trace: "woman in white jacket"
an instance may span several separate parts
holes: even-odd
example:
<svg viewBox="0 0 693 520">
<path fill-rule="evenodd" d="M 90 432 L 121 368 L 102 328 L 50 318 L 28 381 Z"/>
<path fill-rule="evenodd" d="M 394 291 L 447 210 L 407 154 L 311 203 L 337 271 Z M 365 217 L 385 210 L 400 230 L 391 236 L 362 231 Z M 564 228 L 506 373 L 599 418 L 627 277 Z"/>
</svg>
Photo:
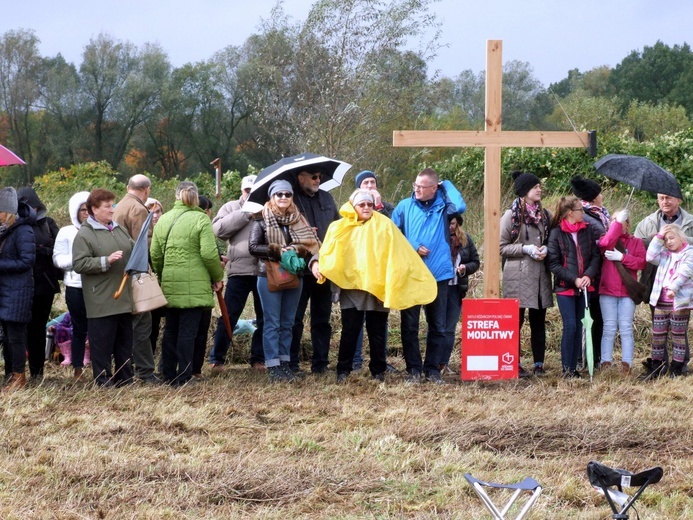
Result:
<svg viewBox="0 0 693 520">
<path fill-rule="evenodd" d="M 64 271 L 64 276 L 63 280 L 66 287 L 65 298 L 72 321 L 73 327 L 73 333 L 71 345 L 71 360 L 74 371 L 74 379 L 79 380 L 82 375 L 85 359 L 85 346 L 87 334 L 87 320 L 86 307 L 83 298 L 81 276 L 73 270 L 72 261 L 72 250 L 73 242 L 82 223 L 89 216 L 85 205 L 90 192 L 85 191 L 76 193 L 69 199 L 69 212 L 72 224 L 60 229 L 55 241 L 53 256 L 53 264 Z"/>
</svg>

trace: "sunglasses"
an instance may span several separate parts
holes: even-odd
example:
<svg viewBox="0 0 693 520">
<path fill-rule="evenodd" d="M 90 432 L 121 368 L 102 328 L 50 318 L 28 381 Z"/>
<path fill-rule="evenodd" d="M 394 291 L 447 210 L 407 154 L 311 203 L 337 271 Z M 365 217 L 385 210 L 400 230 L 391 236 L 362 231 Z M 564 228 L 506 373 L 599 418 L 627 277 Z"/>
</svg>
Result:
<svg viewBox="0 0 693 520">
<path fill-rule="evenodd" d="M 305 173 L 301 175 L 310 176 L 310 179 L 314 181 L 322 178 L 322 174 L 305 174 Z"/>
<path fill-rule="evenodd" d="M 287 199 L 292 198 L 293 194 L 289 192 L 278 192 L 274 194 L 275 197 L 280 198 L 285 198 Z"/>
<path fill-rule="evenodd" d="M 366 208 L 366 207 L 370 208 L 374 206 L 374 204 L 370 202 L 362 202 L 355 205 L 360 208 Z"/>
</svg>

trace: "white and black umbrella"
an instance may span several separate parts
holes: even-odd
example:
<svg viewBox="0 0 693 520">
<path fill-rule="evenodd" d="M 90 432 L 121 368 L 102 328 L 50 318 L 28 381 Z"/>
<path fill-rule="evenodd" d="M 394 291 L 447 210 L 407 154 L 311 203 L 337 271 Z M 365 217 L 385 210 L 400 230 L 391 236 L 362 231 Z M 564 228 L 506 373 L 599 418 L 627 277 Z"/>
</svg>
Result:
<svg viewBox="0 0 693 520">
<path fill-rule="evenodd" d="M 296 186 L 296 175 L 301 172 L 318 173 L 322 175 L 320 189 L 328 191 L 341 184 L 346 172 L 351 168 L 351 164 L 334 159 L 310 153 L 305 153 L 300 155 L 284 158 L 263 170 L 258 174 L 248 198 L 243 205 L 243 211 L 253 213 L 260 212 L 269 198 L 268 193 L 269 186 L 276 180 L 281 179 L 289 181 L 292 185 Z"/>
</svg>

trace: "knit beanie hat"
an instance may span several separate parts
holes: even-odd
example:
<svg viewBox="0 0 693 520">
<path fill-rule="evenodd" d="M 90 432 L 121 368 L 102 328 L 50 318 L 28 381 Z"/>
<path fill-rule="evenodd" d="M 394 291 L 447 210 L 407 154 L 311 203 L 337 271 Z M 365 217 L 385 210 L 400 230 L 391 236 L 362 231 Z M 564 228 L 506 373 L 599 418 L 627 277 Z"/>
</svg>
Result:
<svg viewBox="0 0 693 520">
<path fill-rule="evenodd" d="M 596 182 L 592 180 L 576 176 L 571 179 L 571 184 L 574 195 L 582 200 L 590 202 L 594 200 L 601 192 L 601 186 Z"/>
<path fill-rule="evenodd" d="M 516 196 L 523 197 L 535 186 L 541 183 L 540 179 L 534 174 L 527 172 L 514 171 L 511 175 L 514 182 L 514 189 Z"/>
<path fill-rule="evenodd" d="M 18 208 L 18 199 L 16 191 L 13 187 L 4 187 L 0 192 L 0 212 L 4 212 L 10 214 L 17 214 Z"/>
<path fill-rule="evenodd" d="M 356 175 L 355 180 L 356 188 L 360 188 L 361 187 L 361 183 L 367 178 L 374 178 L 376 181 L 376 185 L 377 183 L 377 178 L 373 171 L 363 170 L 365 171 L 362 171 Z"/>
<path fill-rule="evenodd" d="M 293 194 L 293 188 L 290 182 L 283 180 L 279 179 L 271 183 L 268 190 L 268 194 L 270 198 L 277 192 L 281 191 L 282 192 L 289 192 Z"/>
<path fill-rule="evenodd" d="M 366 201 L 374 203 L 374 198 L 371 192 L 367 190 L 357 189 L 350 197 L 350 201 L 353 206 L 355 206 L 361 202 Z"/>
</svg>

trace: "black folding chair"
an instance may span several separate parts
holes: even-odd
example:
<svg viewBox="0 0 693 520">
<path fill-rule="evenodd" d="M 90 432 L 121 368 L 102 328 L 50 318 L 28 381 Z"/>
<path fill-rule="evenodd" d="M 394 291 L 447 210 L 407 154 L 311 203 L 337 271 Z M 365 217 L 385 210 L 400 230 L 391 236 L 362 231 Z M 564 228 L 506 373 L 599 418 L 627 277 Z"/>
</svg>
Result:
<svg viewBox="0 0 693 520">
<path fill-rule="evenodd" d="M 654 484 L 660 481 L 663 475 L 663 469 L 659 467 L 654 467 L 635 474 L 622 469 L 608 467 L 592 460 L 587 466 L 587 472 L 589 480 L 593 487 L 604 494 L 613 512 L 612 519 L 617 520 L 629 520 L 627 512 L 642 493 L 650 484 Z M 623 492 L 623 487 L 639 487 L 632 497 Z"/>
<path fill-rule="evenodd" d="M 531 495 L 515 520 L 522 520 L 527 514 L 543 490 L 541 486 L 535 479 L 527 478 L 520 482 L 513 484 L 502 484 L 486 482 L 475 478 L 470 474 L 466 472 L 465 477 L 492 515 L 495 520 L 507 520 L 506 515 L 514 503 L 523 492 L 531 492 Z M 483 487 L 514 490 L 513 494 L 501 511 L 492 501 Z"/>
</svg>

